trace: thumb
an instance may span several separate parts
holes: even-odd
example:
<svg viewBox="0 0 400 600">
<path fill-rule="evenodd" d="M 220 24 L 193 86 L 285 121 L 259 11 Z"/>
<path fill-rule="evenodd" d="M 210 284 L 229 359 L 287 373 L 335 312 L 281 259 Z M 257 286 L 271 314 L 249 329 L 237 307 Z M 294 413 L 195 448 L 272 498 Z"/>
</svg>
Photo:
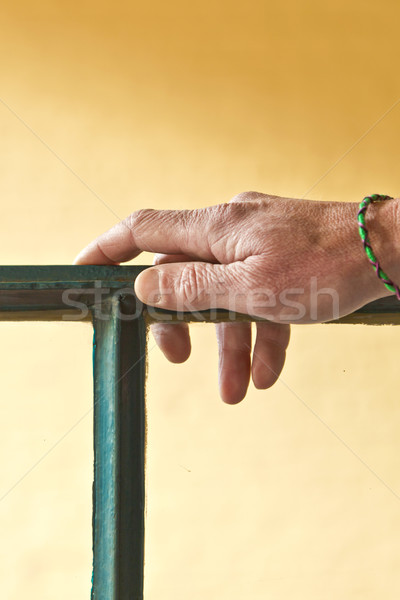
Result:
<svg viewBox="0 0 400 600">
<path fill-rule="evenodd" d="M 241 272 L 244 268 L 244 264 L 239 262 L 226 265 L 198 262 L 187 262 L 183 263 L 170 263 L 152 267 L 140 273 L 135 282 L 135 293 L 142 302 L 158 308 L 177 311 L 189 311 L 204 310 L 212 308 L 223 308 L 235 311 L 246 312 L 246 291 L 243 285 L 243 276 Z"/>
</svg>

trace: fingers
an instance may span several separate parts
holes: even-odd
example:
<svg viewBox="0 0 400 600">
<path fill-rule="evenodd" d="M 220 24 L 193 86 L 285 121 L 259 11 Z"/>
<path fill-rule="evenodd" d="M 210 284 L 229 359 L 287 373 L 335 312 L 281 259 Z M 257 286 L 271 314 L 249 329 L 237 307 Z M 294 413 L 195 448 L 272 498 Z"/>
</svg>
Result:
<svg viewBox="0 0 400 600">
<path fill-rule="evenodd" d="M 156 252 L 171 254 L 185 254 L 205 260 L 215 260 L 209 247 L 207 234 L 211 223 L 216 220 L 212 207 L 198 210 L 155 210 L 149 209 L 137 211 L 98 237 L 79 253 L 75 260 L 75 264 L 118 264 L 129 260 L 139 255 L 141 251 Z"/>
<path fill-rule="evenodd" d="M 188 325 L 186 323 L 166 324 L 158 323 L 151 326 L 152 333 L 157 344 L 169 361 L 173 363 L 181 363 L 187 360 L 190 356 L 191 348 L 190 338 Z"/>
<path fill-rule="evenodd" d="M 285 352 L 290 338 L 290 326 L 267 322 L 265 323 L 257 323 L 257 335 L 251 363 L 251 323 L 221 323 L 216 325 L 219 354 L 219 378 L 220 394 L 224 402 L 231 404 L 235 404 L 241 401 L 246 395 L 251 372 L 254 385 L 259 389 L 265 389 L 271 387 L 277 380 L 282 370 L 285 359 Z"/>
<path fill-rule="evenodd" d="M 252 377 L 255 387 L 259 389 L 265 389 L 271 387 L 277 380 L 282 370 L 285 360 L 286 349 L 288 345 L 290 336 L 290 326 L 270 322 L 260 323 L 257 324 L 257 333 L 255 345 L 253 350 L 252 367 Z"/>
<path fill-rule="evenodd" d="M 251 362 L 250 360 L 251 344 L 251 323 L 221 323 L 216 325 L 219 354 L 219 385 L 221 398 L 228 404 L 237 404 L 245 397 L 249 382 Z"/>
<path fill-rule="evenodd" d="M 184 323 L 168 324 L 156 323 L 151 326 L 151 331 L 156 342 L 159 347 L 169 361 L 175 363 L 181 363 L 187 360 L 190 356 L 191 348 L 189 329 L 188 325 Z M 184 255 L 174 255 L 156 254 L 154 258 L 153 264 L 163 264 L 178 261 L 184 261 L 189 258 Z"/>
<path fill-rule="evenodd" d="M 257 263 L 260 257 L 251 257 L 245 261 L 228 264 L 216 264 L 200 262 L 192 262 L 165 264 L 150 268 L 140 273 L 135 282 L 135 291 L 140 300 L 147 304 L 168 310 L 185 311 L 205 310 L 209 308 L 222 308 L 248 314 L 254 314 L 248 311 L 248 300 L 251 289 L 258 286 L 254 285 L 258 276 Z"/>
<path fill-rule="evenodd" d="M 219 232 L 227 226 L 227 218 L 231 211 L 229 203 L 193 210 L 162 210 L 144 209 L 136 211 L 104 233 L 99 236 L 80 252 L 75 260 L 75 264 L 106 264 L 115 265 L 129 260 L 139 255 L 141 251 L 154 252 L 160 252 L 168 254 L 185 254 L 192 258 L 208 261 L 214 261 L 215 257 L 211 249 L 212 244 L 209 240 L 210 229 Z M 254 191 L 238 195 L 230 202 L 235 204 L 267 197 Z"/>
</svg>

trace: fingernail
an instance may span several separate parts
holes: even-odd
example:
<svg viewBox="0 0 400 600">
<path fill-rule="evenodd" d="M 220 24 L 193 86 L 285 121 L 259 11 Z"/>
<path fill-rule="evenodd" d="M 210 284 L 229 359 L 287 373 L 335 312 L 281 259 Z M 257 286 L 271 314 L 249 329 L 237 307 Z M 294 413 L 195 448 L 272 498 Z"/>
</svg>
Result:
<svg viewBox="0 0 400 600">
<path fill-rule="evenodd" d="M 141 301 L 147 304 L 154 305 L 159 304 L 161 300 L 160 279 L 160 273 L 158 268 L 149 268 L 142 272 L 135 281 L 135 292 Z"/>
</svg>

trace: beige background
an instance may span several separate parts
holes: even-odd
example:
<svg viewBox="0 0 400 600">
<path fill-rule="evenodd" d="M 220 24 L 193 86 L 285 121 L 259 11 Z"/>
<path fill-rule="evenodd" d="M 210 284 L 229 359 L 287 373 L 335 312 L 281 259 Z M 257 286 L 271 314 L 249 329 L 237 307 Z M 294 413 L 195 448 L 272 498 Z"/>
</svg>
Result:
<svg viewBox="0 0 400 600">
<path fill-rule="evenodd" d="M 1 13 L 0 130 L 0 264 L 68 264 L 89 240 L 138 207 L 197 207 L 228 200 L 234 194 L 250 189 L 281 195 L 353 202 L 372 192 L 399 194 L 398 140 L 400 105 L 393 108 L 365 137 L 361 138 L 400 98 L 398 31 L 400 7 L 397 1 L 338 0 L 330 4 L 308 0 L 266 1 L 117 2 L 41 2 L 3 2 Z M 193 354 L 187 365 L 169 365 L 150 341 L 148 391 L 148 504 L 146 550 L 146 600 L 265 600 L 395 599 L 399 597 L 399 445 L 400 411 L 397 397 L 399 330 L 395 328 L 304 326 L 295 328 L 282 380 L 271 391 L 250 390 L 247 399 L 237 407 L 224 406 L 218 399 L 216 349 L 212 326 L 193 327 Z M 1 324 L 0 481 L 0 597 L 8 600 L 89 598 L 91 561 L 91 330 L 89 324 Z"/>
</svg>

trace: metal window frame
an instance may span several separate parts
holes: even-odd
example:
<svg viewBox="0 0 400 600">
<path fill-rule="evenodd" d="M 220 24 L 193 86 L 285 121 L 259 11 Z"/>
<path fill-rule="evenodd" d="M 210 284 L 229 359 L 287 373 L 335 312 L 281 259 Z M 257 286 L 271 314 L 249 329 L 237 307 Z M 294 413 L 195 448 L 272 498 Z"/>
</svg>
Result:
<svg viewBox="0 0 400 600">
<path fill-rule="evenodd" d="M 147 324 L 155 320 L 168 322 L 187 321 L 215 322 L 230 320 L 257 320 L 247 316 L 219 310 L 181 313 L 151 309 L 140 304 L 134 293 L 134 280 L 146 266 L 1 266 L 0 271 L 0 321 L 58 320 L 71 321 L 91 321 L 94 329 L 93 351 L 94 405 L 94 473 L 93 496 L 93 569 L 92 600 L 143 600 L 145 477 L 145 434 L 146 424 L 145 401 L 146 337 Z M 400 324 L 400 305 L 394 296 L 371 303 L 351 314 L 331 323 Z"/>
</svg>

